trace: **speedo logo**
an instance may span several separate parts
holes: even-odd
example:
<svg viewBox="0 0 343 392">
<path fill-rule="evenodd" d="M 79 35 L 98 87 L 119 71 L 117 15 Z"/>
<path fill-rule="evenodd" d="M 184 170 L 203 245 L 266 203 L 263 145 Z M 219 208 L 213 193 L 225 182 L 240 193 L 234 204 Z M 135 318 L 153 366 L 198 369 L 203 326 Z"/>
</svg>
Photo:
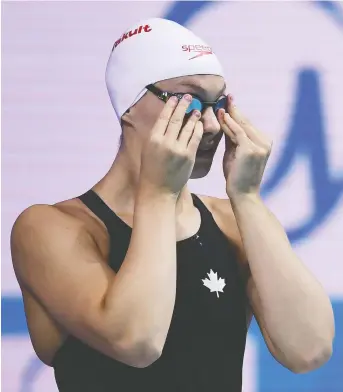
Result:
<svg viewBox="0 0 343 392">
<path fill-rule="evenodd" d="M 203 45 L 182 45 L 182 50 L 191 53 L 199 53 L 194 56 L 188 59 L 191 60 L 205 55 L 209 55 L 214 54 L 211 47 Z"/>
<path fill-rule="evenodd" d="M 139 34 L 146 32 L 147 33 L 153 30 L 152 29 L 149 25 L 142 25 L 140 26 L 134 30 L 131 30 L 126 33 L 125 33 L 117 40 L 116 40 L 112 49 L 113 50 L 122 42 L 127 39 L 128 39 L 133 36 Z"/>
</svg>

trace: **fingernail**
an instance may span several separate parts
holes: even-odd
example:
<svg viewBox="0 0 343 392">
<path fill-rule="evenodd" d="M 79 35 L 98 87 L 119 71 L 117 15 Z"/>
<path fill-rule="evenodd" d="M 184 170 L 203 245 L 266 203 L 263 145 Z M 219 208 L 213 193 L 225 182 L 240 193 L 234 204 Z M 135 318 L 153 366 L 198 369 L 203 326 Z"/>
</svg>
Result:
<svg viewBox="0 0 343 392">
<path fill-rule="evenodd" d="M 229 99 L 230 103 L 232 103 L 234 99 L 232 95 L 229 95 Z"/>
<path fill-rule="evenodd" d="M 191 100 L 192 102 L 192 98 L 193 99 L 191 95 L 187 94 L 185 96 L 184 94 L 184 99 L 185 99 L 190 102 Z"/>
<path fill-rule="evenodd" d="M 178 98 L 176 96 L 172 96 L 170 99 L 171 102 L 173 103 L 177 103 L 178 102 Z"/>
<path fill-rule="evenodd" d="M 195 117 L 200 118 L 201 116 L 201 112 L 200 112 L 196 110 L 193 112 L 193 113 Z"/>
</svg>

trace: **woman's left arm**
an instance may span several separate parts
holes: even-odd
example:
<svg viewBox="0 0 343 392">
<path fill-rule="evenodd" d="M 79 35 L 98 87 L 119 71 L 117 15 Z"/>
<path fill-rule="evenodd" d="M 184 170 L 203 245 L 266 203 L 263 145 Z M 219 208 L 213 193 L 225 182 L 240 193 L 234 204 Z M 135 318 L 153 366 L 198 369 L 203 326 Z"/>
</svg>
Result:
<svg viewBox="0 0 343 392">
<path fill-rule="evenodd" d="M 299 259 L 293 250 L 282 226 L 257 195 L 246 195 L 239 198 L 231 200 L 232 207 L 243 243 L 244 251 L 250 270 L 247 285 L 247 290 L 252 310 L 261 330 L 270 351 L 277 360 L 292 371 L 298 373 L 303 373 L 318 368 L 330 358 L 332 351 L 332 344 L 334 336 L 334 319 L 332 307 L 328 296 L 321 285 L 317 280 Z"/>
</svg>

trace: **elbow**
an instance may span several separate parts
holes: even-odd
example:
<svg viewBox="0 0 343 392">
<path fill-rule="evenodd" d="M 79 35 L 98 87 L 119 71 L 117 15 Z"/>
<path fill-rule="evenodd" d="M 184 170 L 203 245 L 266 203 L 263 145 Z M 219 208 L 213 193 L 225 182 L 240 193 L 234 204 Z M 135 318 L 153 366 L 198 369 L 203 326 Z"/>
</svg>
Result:
<svg viewBox="0 0 343 392">
<path fill-rule="evenodd" d="M 137 368 L 145 368 L 151 365 L 160 358 L 163 350 L 153 344 L 141 343 L 132 347 L 132 352 L 135 354 L 131 357 L 133 358 L 130 365 Z"/>
<path fill-rule="evenodd" d="M 312 349 L 298 354 L 297 356 L 288 367 L 293 373 L 300 374 L 304 374 L 319 368 L 325 364 L 331 357 L 333 349 L 332 348 L 332 341 L 326 342 L 318 345 Z"/>
<path fill-rule="evenodd" d="M 163 348 L 164 347 L 148 340 L 142 339 L 128 339 L 119 343 L 117 342 L 114 350 L 116 353 L 115 358 L 128 365 L 137 368 L 145 368 L 151 365 L 160 358 Z"/>
</svg>

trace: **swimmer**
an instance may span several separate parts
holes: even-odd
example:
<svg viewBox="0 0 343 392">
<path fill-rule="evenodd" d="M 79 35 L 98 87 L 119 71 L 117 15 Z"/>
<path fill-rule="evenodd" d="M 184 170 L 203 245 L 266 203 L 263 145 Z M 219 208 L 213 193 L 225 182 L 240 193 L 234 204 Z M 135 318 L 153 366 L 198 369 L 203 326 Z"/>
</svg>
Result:
<svg viewBox="0 0 343 392">
<path fill-rule="evenodd" d="M 268 348 L 277 361 L 296 374 L 317 369 L 331 357 L 334 332 L 333 311 L 327 294 L 293 251 L 283 228 L 261 199 L 260 186 L 272 145 L 271 140 L 251 124 L 235 105 L 220 62 L 207 43 L 187 29 L 171 21 L 153 17 L 132 26 L 115 40 L 106 71 L 106 82 L 111 101 L 122 128 L 121 146 L 109 171 L 93 188 L 82 195 L 53 205 L 34 205 L 25 210 L 14 223 L 11 239 L 13 265 L 22 291 L 31 340 L 38 357 L 54 369 L 57 386 L 61 392 L 138 392 L 203 392 L 216 391 L 239 392 L 242 387 L 242 369 L 247 333 L 252 316 L 256 318 Z M 225 138 L 225 153 L 223 159 L 223 183 L 228 197 L 220 198 L 192 194 L 187 185 L 189 179 L 202 178 L 208 174 L 221 137 Z"/>
</svg>

